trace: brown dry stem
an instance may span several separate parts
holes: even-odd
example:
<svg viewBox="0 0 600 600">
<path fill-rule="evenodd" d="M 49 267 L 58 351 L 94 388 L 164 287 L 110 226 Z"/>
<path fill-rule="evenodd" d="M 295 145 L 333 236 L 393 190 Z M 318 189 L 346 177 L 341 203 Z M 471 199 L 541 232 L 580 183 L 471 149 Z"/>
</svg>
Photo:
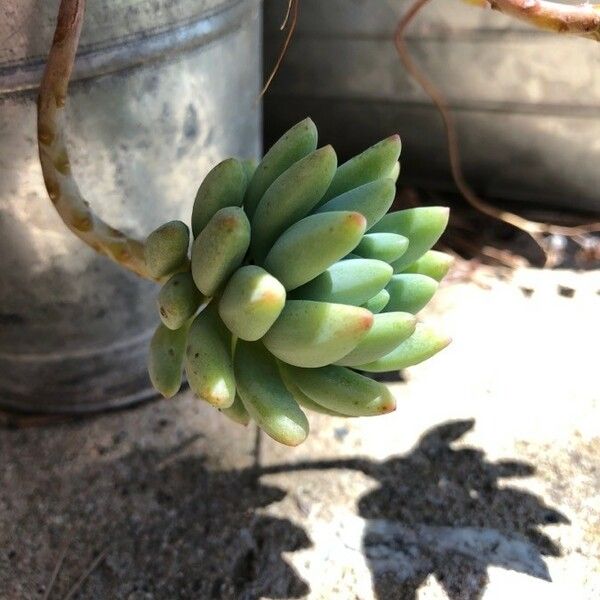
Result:
<svg viewBox="0 0 600 600">
<path fill-rule="evenodd" d="M 283 31 L 289 23 L 288 31 L 276 62 L 259 95 L 259 99 L 262 98 L 270 86 L 278 71 L 282 63 L 290 43 L 292 39 L 297 25 L 299 4 L 300 0 L 289 0 L 287 6 L 286 13 L 280 28 Z"/>
<path fill-rule="evenodd" d="M 65 596 L 63 600 L 71 600 L 80 590 L 87 579 L 104 560 L 112 547 L 108 546 L 90 563 L 90 564 L 80 576 Z"/>
<path fill-rule="evenodd" d="M 411 6 L 399 22 L 396 28 L 394 39 L 399 56 L 408 73 L 415 79 L 432 101 L 440 113 L 444 125 L 447 141 L 450 166 L 453 179 L 458 189 L 467 202 L 476 209 L 485 214 L 515 227 L 529 234 L 540 247 L 545 256 L 547 255 L 542 239 L 542 235 L 549 234 L 560 235 L 572 237 L 600 230 L 600 222 L 586 224 L 575 226 L 563 226 L 530 220 L 513 213 L 498 208 L 481 199 L 472 189 L 466 181 L 461 167 L 459 146 L 456 129 L 451 113 L 444 97 L 433 83 L 419 68 L 412 58 L 405 41 L 404 36 L 406 30 L 416 15 L 431 0 L 416 0 Z M 523 4 L 528 0 L 506 0 L 507 4 L 518 3 Z M 530 4 L 540 4 L 534 0 L 530 0 Z"/>
<path fill-rule="evenodd" d="M 64 562 L 67 552 L 71 542 L 71 535 L 69 535 L 64 538 L 58 557 L 58 558 L 52 573 L 51 578 L 49 582 L 43 597 L 42 600 L 48 600 L 60 571 Z"/>
<path fill-rule="evenodd" d="M 39 154 L 46 188 L 53 205 L 68 228 L 90 247 L 128 269 L 145 278 L 152 279 L 147 270 L 144 258 L 143 243 L 110 226 L 96 215 L 82 195 L 73 176 L 65 138 L 65 108 L 68 88 L 80 36 L 85 8 L 85 0 L 61 0 L 55 34 L 40 88 L 38 103 L 38 125 L 37 129 Z"/>
<path fill-rule="evenodd" d="M 600 42 L 600 4 L 585 3 L 573 5 L 543 0 L 463 0 L 473 5 L 491 9 L 526 22 L 535 27 L 557 33 L 571 34 L 588 38 Z"/>
</svg>

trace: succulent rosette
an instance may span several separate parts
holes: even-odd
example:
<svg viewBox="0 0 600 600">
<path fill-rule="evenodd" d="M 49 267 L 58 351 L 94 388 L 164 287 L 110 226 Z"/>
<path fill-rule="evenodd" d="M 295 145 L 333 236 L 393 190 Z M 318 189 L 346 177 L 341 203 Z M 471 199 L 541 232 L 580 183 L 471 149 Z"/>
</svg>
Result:
<svg viewBox="0 0 600 600">
<path fill-rule="evenodd" d="M 317 147 L 317 129 L 308 118 L 291 128 L 267 153 L 259 164 L 230 158 L 217 165 L 202 182 L 195 199 L 191 219 L 192 245 L 189 257 L 190 229 L 181 221 L 168 222 L 150 234 L 145 245 L 146 266 L 153 276 L 165 280 L 157 300 L 161 321 L 150 344 L 149 371 L 153 386 L 167 398 L 179 391 L 184 371 L 192 391 L 236 422 L 246 424 L 252 419 L 273 439 L 293 447 L 306 439 L 309 429 L 305 409 L 340 417 L 375 416 L 395 410 L 395 400 L 388 387 L 364 374 L 398 370 L 426 360 L 448 345 L 449 339 L 417 321 L 415 315 L 430 301 L 452 262 L 448 255 L 431 250 L 448 224 L 447 207 L 419 207 L 386 214 L 394 199 L 401 147 L 399 136 L 389 137 L 339 166 L 332 146 Z"/>
</svg>

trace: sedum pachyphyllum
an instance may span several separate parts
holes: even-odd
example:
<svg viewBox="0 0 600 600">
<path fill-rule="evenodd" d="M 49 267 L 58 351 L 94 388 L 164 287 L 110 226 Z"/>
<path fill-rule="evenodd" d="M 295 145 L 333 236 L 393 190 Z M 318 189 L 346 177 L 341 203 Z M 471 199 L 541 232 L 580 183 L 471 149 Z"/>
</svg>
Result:
<svg viewBox="0 0 600 600">
<path fill-rule="evenodd" d="M 291 128 L 267 153 L 259 164 L 230 158 L 217 165 L 205 178 L 197 193 L 191 217 L 191 259 L 188 254 L 190 230 L 182 221 L 170 222 L 156 229 L 145 242 L 147 268 L 165 281 L 157 300 L 161 322 L 150 344 L 149 371 L 153 386 L 167 398 L 179 391 L 184 371 L 192 391 L 237 423 L 246 425 L 253 419 L 271 438 L 292 447 L 304 441 L 310 431 L 305 409 L 339 417 L 376 416 L 395 410 L 395 399 L 386 386 L 362 373 L 396 370 L 420 363 L 445 348 L 450 339 L 417 322 L 415 315 L 431 299 L 452 262 L 448 255 L 431 250 L 448 224 L 447 207 L 421 207 L 386 214 L 394 199 L 401 144 L 398 136 L 389 137 L 339 166 L 332 146 L 317 147 L 317 129 L 308 118 Z"/>
</svg>

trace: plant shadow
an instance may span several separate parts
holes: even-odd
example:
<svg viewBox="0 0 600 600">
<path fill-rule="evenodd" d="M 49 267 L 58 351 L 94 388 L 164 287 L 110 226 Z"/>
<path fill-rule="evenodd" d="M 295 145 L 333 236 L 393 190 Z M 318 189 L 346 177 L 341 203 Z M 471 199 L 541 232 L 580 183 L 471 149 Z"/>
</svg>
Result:
<svg viewBox="0 0 600 600">
<path fill-rule="evenodd" d="M 361 458 L 304 462 L 228 470 L 211 468 L 203 457 L 188 450 L 200 436 L 194 436 L 165 451 L 131 446 L 125 453 L 94 462 L 84 470 L 64 470 L 60 480 L 41 477 L 6 542 L 18 548 L 20 536 L 33 548 L 50 548 L 53 561 L 64 538 L 69 537 L 68 552 L 50 596 L 62 598 L 100 552 L 106 553 L 82 584 L 77 598 L 121 598 L 251 600 L 304 598 L 310 591 L 309 586 L 286 561 L 283 554 L 312 547 L 304 527 L 284 518 L 264 514 L 264 508 L 285 498 L 287 491 L 261 481 L 263 474 L 340 469 L 357 470 L 376 480 L 379 485 L 358 500 L 358 511 L 365 523 L 362 550 L 373 577 L 374 591 L 378 600 L 413 600 L 428 577 L 434 576 L 451 600 L 478 600 L 488 583 L 487 568 L 492 565 L 549 580 L 545 556 L 560 556 L 560 549 L 541 529 L 543 525 L 568 523 L 566 517 L 533 494 L 508 484 L 504 479 L 534 475 L 533 466 L 517 461 L 488 461 L 481 449 L 452 445 L 474 427 L 474 420 L 443 423 L 427 431 L 409 453 L 380 462 Z M 15 570 L 14 576 L 21 578 L 29 571 L 39 569 L 34 553 L 31 563 Z M 12 524 L 0 518 L 9 533 Z M 39 578 L 48 581 L 43 568 Z"/>
<path fill-rule="evenodd" d="M 533 494 L 503 482 L 507 478 L 531 477 L 536 471 L 532 465 L 518 461 L 488 461 L 481 450 L 470 447 L 453 448 L 451 444 L 457 441 L 474 427 L 473 419 L 444 423 L 425 433 L 412 451 L 405 456 L 391 458 L 369 474 L 378 478 L 379 487 L 359 500 L 359 512 L 369 522 L 363 540 L 363 549 L 373 575 L 378 599 L 416 599 L 418 590 L 428 576 L 433 575 L 451 600 L 476 600 L 481 598 L 488 582 L 487 568 L 492 565 L 549 581 L 550 575 L 543 556 L 561 556 L 560 547 L 538 528 L 544 525 L 570 523 L 566 517 Z"/>
<path fill-rule="evenodd" d="M 418 591 L 432 575 L 451 600 L 479 600 L 488 584 L 488 566 L 494 566 L 523 573 L 547 581 L 551 579 L 544 556 L 560 557 L 560 547 L 540 529 L 543 525 L 570 524 L 565 515 L 546 505 L 542 499 L 526 490 L 511 486 L 506 479 L 530 477 L 536 473 L 531 464 L 519 461 L 488 461 L 483 451 L 477 448 L 452 445 L 474 428 L 475 420 L 461 420 L 442 423 L 425 432 L 411 452 L 380 462 L 357 459 L 296 464 L 295 470 L 340 468 L 359 470 L 378 482 L 377 488 L 358 499 L 358 512 L 366 523 L 361 547 L 373 578 L 374 590 L 377 600 L 416 600 Z"/>
<path fill-rule="evenodd" d="M 168 451 L 136 448 L 121 457 L 83 472 L 72 473 L 51 495 L 52 514 L 36 515 L 40 522 L 61 523 L 60 527 L 51 525 L 43 535 L 47 545 L 50 537 L 58 549 L 67 529 L 70 540 L 68 552 L 52 591 L 52 598 L 64 597 L 77 579 L 101 552 L 106 551 L 105 557 L 83 582 L 76 598 L 181 599 L 255 600 L 265 597 L 276 599 L 300 598 L 308 593 L 309 587 L 284 560 L 281 553 L 311 547 L 305 531 L 286 519 L 260 514 L 261 509 L 285 497 L 285 492 L 277 487 L 260 484 L 256 469 L 232 470 L 210 469 L 202 456 L 185 453 L 199 436 L 194 436 Z"/>
</svg>

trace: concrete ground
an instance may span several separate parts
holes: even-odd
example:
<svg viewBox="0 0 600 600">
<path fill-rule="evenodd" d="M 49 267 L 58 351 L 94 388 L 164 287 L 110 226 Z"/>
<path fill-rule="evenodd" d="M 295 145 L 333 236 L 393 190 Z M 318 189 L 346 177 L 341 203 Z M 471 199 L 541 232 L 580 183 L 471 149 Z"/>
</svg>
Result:
<svg viewBox="0 0 600 600">
<path fill-rule="evenodd" d="M 80 421 L 41 428 L 0 431 L 0 598 L 9 600 L 26 598 L 145 599 L 219 599 L 300 598 L 336 600 L 557 598 L 575 600 L 600 598 L 600 385 L 599 381 L 600 273 L 522 270 L 505 277 L 477 274 L 477 280 L 446 285 L 425 317 L 442 325 L 455 340 L 439 357 L 405 372 L 406 381 L 392 383 L 399 409 L 392 415 L 372 419 L 342 420 L 312 415 L 310 440 L 294 451 L 263 438 L 256 452 L 254 429 L 236 426 L 190 395 Z"/>
</svg>

